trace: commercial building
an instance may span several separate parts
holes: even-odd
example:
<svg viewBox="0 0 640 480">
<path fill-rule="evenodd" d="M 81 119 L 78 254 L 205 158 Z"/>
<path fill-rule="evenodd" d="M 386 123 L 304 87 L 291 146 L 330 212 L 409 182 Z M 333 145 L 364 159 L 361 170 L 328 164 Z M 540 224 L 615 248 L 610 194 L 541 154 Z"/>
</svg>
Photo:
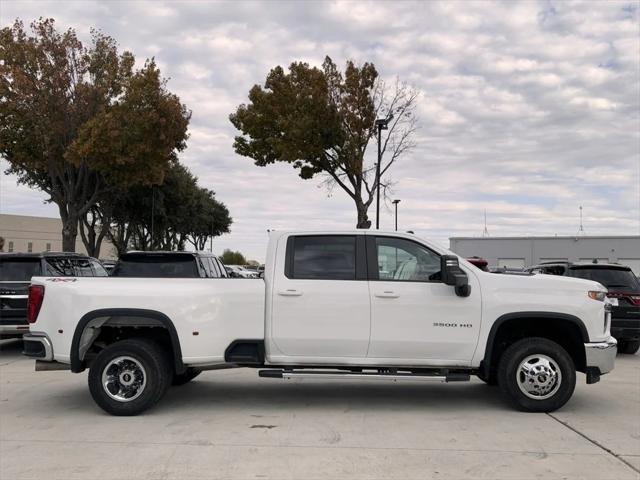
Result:
<svg viewBox="0 0 640 480">
<path fill-rule="evenodd" d="M 640 275 L 640 236 L 555 236 L 551 237 L 450 237 L 450 249 L 463 257 L 479 256 L 484 258 L 488 261 L 490 266 L 525 267 L 548 261 L 591 261 L 595 259 L 602 261 L 615 262 L 627 265 L 633 269 L 636 275 Z"/>
<path fill-rule="evenodd" d="M 0 214 L 0 237 L 4 237 L 4 252 L 20 252 L 31 253 L 53 251 L 62 251 L 62 221 L 58 218 L 41 217 L 6 214 Z M 115 250 L 112 244 L 105 239 L 102 244 L 100 258 L 117 258 Z M 87 253 L 79 234 L 76 241 L 76 253 Z"/>
</svg>

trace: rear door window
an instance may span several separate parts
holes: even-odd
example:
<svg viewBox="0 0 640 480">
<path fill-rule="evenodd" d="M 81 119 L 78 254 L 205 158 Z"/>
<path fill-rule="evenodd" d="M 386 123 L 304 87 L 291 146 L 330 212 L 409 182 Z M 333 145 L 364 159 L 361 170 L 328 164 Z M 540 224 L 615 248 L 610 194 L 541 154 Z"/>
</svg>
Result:
<svg viewBox="0 0 640 480">
<path fill-rule="evenodd" d="M 356 280 L 356 236 L 337 236 L 303 236 L 291 237 L 288 245 L 289 261 L 287 267 L 287 277 L 295 279 L 338 280 Z"/>
<path fill-rule="evenodd" d="M 32 258 L 30 259 L 10 259 L 0 260 L 0 281 L 23 281 L 28 282 L 34 276 L 40 276 L 42 273 L 40 259 L 36 258 Z"/>
<path fill-rule="evenodd" d="M 212 258 L 213 263 L 217 266 L 220 272 L 221 279 L 222 278 L 228 278 L 229 276 L 224 266 L 221 261 L 220 261 L 216 258 Z"/>
<path fill-rule="evenodd" d="M 85 258 L 79 258 L 71 260 L 74 265 L 76 273 L 76 276 L 81 277 L 90 277 L 94 276 L 93 270 L 89 261 L 89 259 Z"/>
<path fill-rule="evenodd" d="M 89 261 L 93 269 L 94 275 L 94 276 L 99 277 L 104 277 L 108 276 L 108 272 L 106 270 L 100 262 L 94 259 L 89 259 Z"/>
<path fill-rule="evenodd" d="M 214 278 L 216 277 L 215 272 L 216 271 L 212 269 L 210 262 L 209 262 L 207 257 L 201 256 L 198 257 L 198 261 L 201 269 L 203 273 L 204 274 L 200 276 L 203 276 L 207 278 Z"/>
<path fill-rule="evenodd" d="M 213 258 L 211 257 L 207 257 L 206 259 L 208 262 L 210 266 L 212 274 L 211 276 L 214 278 L 219 278 L 221 277 L 221 273 L 217 264 Z"/>
<path fill-rule="evenodd" d="M 69 258 L 61 257 L 51 257 L 46 259 L 46 263 L 47 275 L 54 276 L 74 276 L 76 275 L 74 266 L 71 262 Z"/>
</svg>

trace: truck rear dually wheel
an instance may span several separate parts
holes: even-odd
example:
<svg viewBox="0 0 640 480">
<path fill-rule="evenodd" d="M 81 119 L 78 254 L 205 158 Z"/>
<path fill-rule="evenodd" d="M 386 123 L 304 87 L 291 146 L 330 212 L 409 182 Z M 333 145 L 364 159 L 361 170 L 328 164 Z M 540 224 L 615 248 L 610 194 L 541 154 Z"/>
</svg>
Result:
<svg viewBox="0 0 640 480">
<path fill-rule="evenodd" d="M 88 378 L 89 388 L 94 401 L 104 410 L 112 415 L 125 416 L 137 415 L 151 407 L 160 400 L 167 390 L 172 378 L 170 364 L 165 354 L 158 344 L 152 341 L 144 339 L 127 339 L 111 344 L 100 352 L 91 366 Z"/>
<path fill-rule="evenodd" d="M 576 376 L 574 363 L 572 359 L 563 347 L 556 343 L 547 339 L 534 337 L 518 341 L 509 347 L 501 357 L 498 372 L 498 379 L 501 390 L 519 410 L 534 412 L 551 412 L 563 406 L 571 397 L 575 388 Z"/>
</svg>

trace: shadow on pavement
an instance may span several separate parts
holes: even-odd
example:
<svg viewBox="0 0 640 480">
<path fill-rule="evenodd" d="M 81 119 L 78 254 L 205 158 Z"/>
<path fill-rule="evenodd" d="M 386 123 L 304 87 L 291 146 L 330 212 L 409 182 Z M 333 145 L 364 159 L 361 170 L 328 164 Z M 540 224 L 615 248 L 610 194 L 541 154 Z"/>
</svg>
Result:
<svg viewBox="0 0 640 480">
<path fill-rule="evenodd" d="M 355 381 L 326 382 L 316 381 L 306 383 L 286 384 L 281 381 L 264 379 L 257 380 L 249 379 L 245 382 L 203 379 L 181 387 L 173 387 L 153 411 L 160 413 L 183 410 L 215 408 L 221 410 L 255 409 L 280 411 L 284 408 L 290 410 L 303 410 L 307 408 L 316 408 L 339 409 L 343 411 L 364 408 L 380 410 L 422 410 L 426 407 L 435 410 L 449 411 L 492 407 L 501 409 L 506 407 L 498 389 L 489 387 L 484 384 L 472 383 L 451 385 L 441 384 L 419 384 L 359 383 Z"/>
<path fill-rule="evenodd" d="M 0 357 L 10 356 L 11 355 L 21 355 L 23 344 L 22 346 L 22 341 L 19 337 L 15 339 L 6 339 L 0 340 Z"/>
</svg>

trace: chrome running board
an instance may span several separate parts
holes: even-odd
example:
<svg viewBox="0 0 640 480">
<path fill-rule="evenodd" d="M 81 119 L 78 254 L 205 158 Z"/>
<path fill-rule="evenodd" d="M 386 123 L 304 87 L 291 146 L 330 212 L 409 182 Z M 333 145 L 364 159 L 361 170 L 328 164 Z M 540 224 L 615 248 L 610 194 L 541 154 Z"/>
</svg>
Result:
<svg viewBox="0 0 640 480">
<path fill-rule="evenodd" d="M 277 378 L 285 380 L 305 379 L 330 380 L 380 380 L 394 382 L 437 382 L 442 383 L 460 381 L 467 381 L 471 378 L 468 374 L 458 373 L 452 373 L 445 375 L 436 375 L 405 373 L 376 373 L 329 371 L 263 370 L 259 370 L 259 376 L 265 378 Z"/>
</svg>

